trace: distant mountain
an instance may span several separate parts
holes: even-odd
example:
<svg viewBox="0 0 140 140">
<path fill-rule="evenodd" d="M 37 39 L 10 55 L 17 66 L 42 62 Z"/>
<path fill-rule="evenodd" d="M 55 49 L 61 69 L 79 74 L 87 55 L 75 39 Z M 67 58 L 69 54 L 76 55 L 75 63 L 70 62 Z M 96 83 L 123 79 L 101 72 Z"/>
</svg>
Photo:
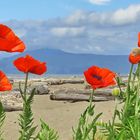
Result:
<svg viewBox="0 0 140 140">
<path fill-rule="evenodd" d="M 12 61 L 21 56 L 24 56 L 25 54 L 29 54 L 39 60 L 47 62 L 48 71 L 46 71 L 50 74 L 81 74 L 89 67 L 93 65 L 96 65 L 102 67 L 106 67 L 118 73 L 124 74 L 128 73 L 130 65 L 128 61 L 128 56 L 126 55 L 105 55 L 87 54 L 79 54 L 67 53 L 60 50 L 52 49 L 44 48 L 46 49 L 41 49 L 37 50 L 27 51 L 23 53 L 6 58 L 2 59 L 0 62 L 0 69 L 4 71 L 9 74 L 14 74 L 19 73 L 14 66 L 13 67 Z"/>
</svg>

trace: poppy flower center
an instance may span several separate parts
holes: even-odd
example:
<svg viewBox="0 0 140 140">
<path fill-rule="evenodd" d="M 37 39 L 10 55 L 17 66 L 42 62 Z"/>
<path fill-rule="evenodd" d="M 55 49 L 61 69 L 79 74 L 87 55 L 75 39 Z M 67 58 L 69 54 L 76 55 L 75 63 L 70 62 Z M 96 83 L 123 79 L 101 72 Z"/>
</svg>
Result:
<svg viewBox="0 0 140 140">
<path fill-rule="evenodd" d="M 101 76 L 95 75 L 93 73 L 92 77 L 98 79 L 96 80 L 101 80 L 103 78 Z"/>
</svg>

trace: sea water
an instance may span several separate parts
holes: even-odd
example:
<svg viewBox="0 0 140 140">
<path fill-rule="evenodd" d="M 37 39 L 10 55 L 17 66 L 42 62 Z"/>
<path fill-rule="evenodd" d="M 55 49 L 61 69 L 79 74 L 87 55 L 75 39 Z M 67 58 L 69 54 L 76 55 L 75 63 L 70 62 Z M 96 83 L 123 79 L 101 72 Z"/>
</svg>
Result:
<svg viewBox="0 0 140 140">
<path fill-rule="evenodd" d="M 30 73 L 29 78 L 33 79 L 46 78 L 70 78 L 83 77 L 83 75 L 81 74 L 47 74 L 39 75 L 31 74 Z M 14 79 L 12 80 L 17 79 L 24 79 L 25 78 L 25 74 L 7 74 L 7 77 L 10 79 Z"/>
</svg>

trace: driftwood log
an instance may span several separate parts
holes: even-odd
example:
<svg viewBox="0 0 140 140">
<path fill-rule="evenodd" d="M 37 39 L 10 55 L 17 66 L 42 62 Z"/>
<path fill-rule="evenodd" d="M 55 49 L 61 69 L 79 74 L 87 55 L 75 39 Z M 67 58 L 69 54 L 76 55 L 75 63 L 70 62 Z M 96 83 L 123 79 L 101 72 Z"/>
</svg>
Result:
<svg viewBox="0 0 140 140">
<path fill-rule="evenodd" d="M 82 95 L 78 94 L 67 94 L 63 93 L 61 94 L 57 94 L 53 95 L 55 94 L 50 95 L 50 99 L 55 100 L 64 100 L 79 101 L 89 101 L 89 95 L 86 95 L 82 94 L 84 95 L 80 94 Z M 104 101 L 113 100 L 114 98 L 110 96 L 106 97 L 108 96 L 101 97 L 103 96 L 93 96 L 93 101 Z"/>
<path fill-rule="evenodd" d="M 84 79 L 80 78 L 76 78 L 64 79 L 57 79 L 51 78 L 53 79 L 49 79 L 45 81 L 50 85 L 56 85 L 69 84 L 83 84 L 84 83 Z"/>
<path fill-rule="evenodd" d="M 53 92 L 50 96 L 50 99 L 53 100 L 63 100 L 78 101 L 89 101 L 90 93 L 91 95 L 92 90 L 85 90 L 69 89 L 60 89 L 62 90 L 57 90 Z M 114 100 L 114 98 L 111 94 L 112 90 L 111 92 L 111 89 L 106 89 L 102 90 L 96 90 L 96 91 L 93 96 L 93 101 L 103 101 Z"/>
</svg>

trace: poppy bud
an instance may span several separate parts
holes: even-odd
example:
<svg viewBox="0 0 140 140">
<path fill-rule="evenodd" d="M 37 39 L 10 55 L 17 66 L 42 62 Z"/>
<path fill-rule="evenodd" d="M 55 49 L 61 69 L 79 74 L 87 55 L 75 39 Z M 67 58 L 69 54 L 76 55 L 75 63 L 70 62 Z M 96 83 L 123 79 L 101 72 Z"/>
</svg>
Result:
<svg viewBox="0 0 140 140">
<path fill-rule="evenodd" d="M 135 48 L 130 52 L 135 56 L 136 56 L 140 55 L 140 48 Z"/>
<path fill-rule="evenodd" d="M 140 61 L 140 47 L 138 48 L 134 48 L 131 52 L 129 56 L 129 59 L 130 63 L 135 64 L 139 63 Z"/>
<path fill-rule="evenodd" d="M 103 126 L 104 124 L 103 120 L 101 118 L 100 121 L 99 120 L 96 124 L 99 126 Z"/>
<path fill-rule="evenodd" d="M 119 96 L 120 94 L 120 89 L 118 88 L 114 88 L 112 91 L 112 95 L 115 96 Z"/>
<path fill-rule="evenodd" d="M 138 47 L 140 47 L 140 31 L 138 34 Z"/>
</svg>

